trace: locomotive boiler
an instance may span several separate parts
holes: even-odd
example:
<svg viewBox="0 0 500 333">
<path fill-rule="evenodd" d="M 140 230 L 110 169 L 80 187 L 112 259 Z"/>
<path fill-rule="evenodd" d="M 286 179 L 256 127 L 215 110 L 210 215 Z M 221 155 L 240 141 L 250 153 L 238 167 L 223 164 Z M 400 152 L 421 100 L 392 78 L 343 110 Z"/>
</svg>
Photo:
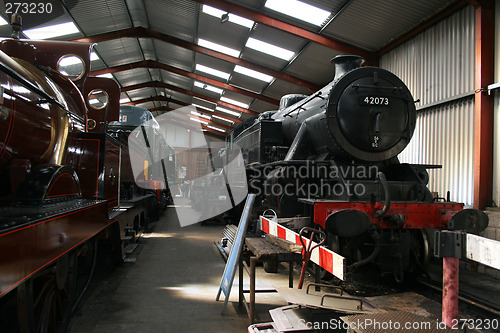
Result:
<svg viewBox="0 0 500 333">
<path fill-rule="evenodd" d="M 63 332 L 91 278 L 99 242 L 106 245 L 107 252 L 119 263 L 124 259 L 128 245 L 132 245 L 140 234 L 159 214 L 161 204 L 155 194 L 137 190 L 128 191 L 130 184 L 123 186 L 131 174 L 127 143 L 127 133 L 109 133 L 109 122 L 118 121 L 120 113 L 120 88 L 114 80 L 89 76 L 92 45 L 84 43 L 22 40 L 14 38 L 0 40 L 0 332 Z"/>
<path fill-rule="evenodd" d="M 362 67 L 363 58 L 352 55 L 341 55 L 332 59 L 335 69 L 334 79 L 322 89 L 311 95 L 286 95 L 281 100 L 279 110 L 265 112 L 243 123 L 227 137 L 228 149 L 240 148 L 246 161 L 249 190 L 259 196 L 256 214 L 271 208 L 279 218 L 285 218 L 293 229 L 313 225 L 326 233 L 328 247 L 349 260 L 351 269 L 373 262 L 379 266 L 382 273 L 392 273 L 398 282 L 402 280 L 405 272 L 425 267 L 430 258 L 430 245 L 427 229 L 455 227 L 475 231 L 485 227 L 485 217 L 479 210 L 465 209 L 461 203 L 436 201 L 427 187 L 429 177 L 426 169 L 440 167 L 432 165 L 417 165 L 400 163 L 397 156 L 410 142 L 416 125 L 416 109 L 413 97 L 404 82 L 391 72 L 378 67 Z"/>
</svg>

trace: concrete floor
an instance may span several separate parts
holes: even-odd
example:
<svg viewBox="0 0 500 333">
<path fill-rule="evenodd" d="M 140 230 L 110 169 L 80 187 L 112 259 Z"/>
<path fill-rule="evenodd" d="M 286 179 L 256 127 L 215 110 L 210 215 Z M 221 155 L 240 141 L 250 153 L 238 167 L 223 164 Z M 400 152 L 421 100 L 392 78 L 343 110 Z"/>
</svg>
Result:
<svg viewBox="0 0 500 333">
<path fill-rule="evenodd" d="M 69 333 L 111 332 L 115 331 L 140 333 L 149 332 L 247 332 L 248 318 L 244 309 L 238 307 L 238 277 L 236 273 L 226 313 L 221 315 L 224 297 L 219 302 L 215 302 L 225 264 L 213 243 L 221 239 L 223 226 L 219 224 L 205 225 L 197 224 L 180 228 L 174 208 L 169 208 L 153 232 L 145 235 L 145 244 L 140 246 L 135 264 L 128 267 L 119 267 L 113 270 L 112 274 L 101 282 L 89 292 L 83 305 L 71 321 L 69 329 Z M 257 294 L 257 313 L 259 322 L 271 321 L 267 310 L 287 304 L 278 294 Z M 258 267 L 257 278 L 257 289 L 288 285 L 287 269 L 282 265 L 278 274 L 264 274 L 262 267 Z M 248 285 L 248 276 L 245 276 L 245 284 Z"/>
</svg>

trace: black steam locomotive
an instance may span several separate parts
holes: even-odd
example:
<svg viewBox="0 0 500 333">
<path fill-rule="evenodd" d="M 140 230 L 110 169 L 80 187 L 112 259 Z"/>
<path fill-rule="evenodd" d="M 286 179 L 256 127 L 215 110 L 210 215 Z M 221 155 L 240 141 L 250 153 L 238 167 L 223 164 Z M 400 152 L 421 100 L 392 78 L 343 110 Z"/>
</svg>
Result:
<svg viewBox="0 0 500 333">
<path fill-rule="evenodd" d="M 414 100 L 407 86 L 394 74 L 381 68 L 361 66 L 364 61 L 360 56 L 341 55 L 334 58 L 335 74 L 333 81 L 312 95 L 287 95 L 282 98 L 279 110 L 266 112 L 244 122 L 227 137 L 228 149 L 240 148 L 246 162 L 249 191 L 259 195 L 257 213 L 270 208 L 296 228 L 313 225 L 325 232 L 328 246 L 349 260 L 352 268 L 371 262 L 376 262 L 384 273 L 393 273 L 397 281 L 403 280 L 403 272 L 425 266 L 430 256 L 428 236 L 426 230 L 432 228 L 448 228 L 451 220 L 456 227 L 474 226 L 481 213 L 475 210 L 463 210 L 463 203 L 436 202 L 426 185 L 429 179 L 426 169 L 437 166 L 401 164 L 397 156 L 409 143 L 415 129 L 416 111 Z"/>
</svg>

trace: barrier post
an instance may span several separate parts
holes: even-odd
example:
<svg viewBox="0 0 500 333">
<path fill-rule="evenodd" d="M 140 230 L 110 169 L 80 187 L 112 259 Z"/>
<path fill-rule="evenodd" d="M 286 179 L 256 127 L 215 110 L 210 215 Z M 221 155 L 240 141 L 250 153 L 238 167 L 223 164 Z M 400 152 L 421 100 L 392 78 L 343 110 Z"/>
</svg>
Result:
<svg viewBox="0 0 500 333">
<path fill-rule="evenodd" d="M 453 324 L 457 322 L 458 318 L 459 275 L 459 259 L 463 257 L 464 248 L 463 247 L 465 235 L 464 231 L 456 231 L 442 230 L 436 232 L 436 241 L 435 252 L 436 256 L 443 258 L 443 282 L 442 305 L 442 316 L 441 320 L 449 327 L 451 328 Z"/>
</svg>

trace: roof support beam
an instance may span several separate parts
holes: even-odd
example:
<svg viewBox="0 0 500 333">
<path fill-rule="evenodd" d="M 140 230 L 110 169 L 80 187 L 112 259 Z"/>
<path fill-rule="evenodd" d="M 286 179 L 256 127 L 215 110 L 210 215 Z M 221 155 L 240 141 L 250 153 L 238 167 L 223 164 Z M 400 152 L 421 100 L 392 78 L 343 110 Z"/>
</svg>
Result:
<svg viewBox="0 0 500 333">
<path fill-rule="evenodd" d="M 228 12 L 230 12 L 257 22 L 286 32 L 311 41 L 343 53 L 357 54 L 364 57 L 370 64 L 373 60 L 377 60 L 377 53 L 372 53 L 344 42 L 327 37 L 319 34 L 277 19 L 274 19 L 261 13 L 227 1 L 221 0 L 194 0 L 194 1 L 212 6 Z"/>
<path fill-rule="evenodd" d="M 488 93 L 486 87 L 494 82 L 494 44 L 494 4 L 493 0 L 481 0 L 475 10 L 476 19 L 475 34 L 475 85 L 476 89 L 475 102 L 475 139 L 474 162 L 474 208 L 482 209 L 491 204 L 492 196 L 493 168 L 493 135 L 494 109 L 493 96 Z"/>
<path fill-rule="evenodd" d="M 255 70 L 285 81 L 307 88 L 312 92 L 319 90 L 322 87 L 313 83 L 257 64 L 238 58 L 227 55 L 172 36 L 146 28 L 140 27 L 135 27 L 82 38 L 73 40 L 80 42 L 97 43 L 122 38 L 151 38 L 177 46 L 186 49 L 213 57 L 235 64 Z"/>
<path fill-rule="evenodd" d="M 90 73 L 94 76 L 107 73 L 114 73 L 133 69 L 137 68 L 160 69 L 199 81 L 216 86 L 220 88 L 241 94 L 245 96 L 260 100 L 267 103 L 278 106 L 279 105 L 279 101 L 275 99 L 254 93 L 253 92 L 236 87 L 229 84 L 212 79 L 190 72 L 152 60 L 145 60 L 137 62 L 113 67 L 105 69 L 93 71 Z"/>
<path fill-rule="evenodd" d="M 260 113 L 247 109 L 213 98 L 188 90 L 175 86 L 163 82 L 155 81 L 151 82 L 143 83 L 130 86 L 124 87 L 120 90 L 123 92 L 145 88 L 164 88 L 181 93 L 187 95 L 203 99 L 208 101 L 234 110 L 252 115 L 256 115 Z"/>
</svg>

